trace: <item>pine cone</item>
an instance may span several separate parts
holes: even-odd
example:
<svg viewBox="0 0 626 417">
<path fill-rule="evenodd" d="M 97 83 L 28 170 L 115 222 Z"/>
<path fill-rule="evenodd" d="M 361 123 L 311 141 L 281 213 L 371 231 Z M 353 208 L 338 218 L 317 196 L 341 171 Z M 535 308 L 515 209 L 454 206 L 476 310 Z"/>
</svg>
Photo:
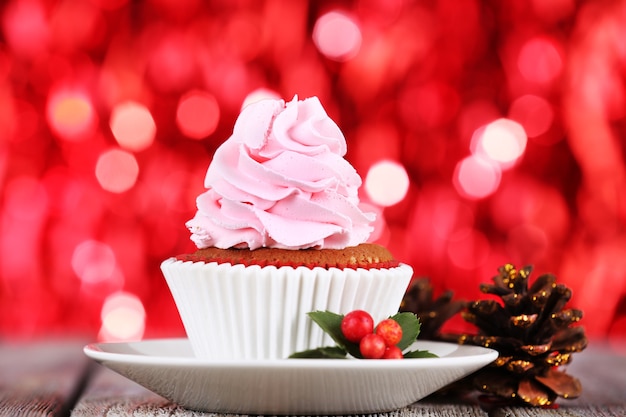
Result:
<svg viewBox="0 0 626 417">
<path fill-rule="evenodd" d="M 553 404 L 557 397 L 568 398 L 577 398 L 582 391 L 581 382 L 556 368 L 570 362 L 572 353 L 581 351 L 588 345 L 583 327 L 569 327 L 582 319 L 582 311 L 574 309 L 563 309 L 571 295 L 571 290 L 564 285 L 556 283 L 556 278 L 550 274 L 542 275 L 528 288 L 528 279 L 533 267 L 527 266 L 517 271 L 513 265 L 508 264 L 498 269 L 500 274 L 493 278 L 494 284 L 481 284 L 481 292 L 501 297 L 502 303 L 492 299 L 470 302 L 462 315 L 465 320 L 476 325 L 479 330 L 479 335 L 461 335 L 457 343 L 477 345 L 493 348 L 499 352 L 499 357 L 495 362 L 470 377 L 476 389 L 492 394 L 512 402 L 535 406 L 548 406 Z"/>
<path fill-rule="evenodd" d="M 402 301 L 400 308 L 400 312 L 411 312 L 415 314 L 419 317 L 421 325 L 419 338 L 423 340 L 441 340 L 440 330 L 443 324 L 449 319 L 463 309 L 465 303 L 461 301 L 452 301 L 453 295 L 453 291 L 447 291 L 441 295 L 435 300 L 433 300 L 433 288 L 428 278 L 420 278 L 414 280 L 407 291 Z"/>
</svg>

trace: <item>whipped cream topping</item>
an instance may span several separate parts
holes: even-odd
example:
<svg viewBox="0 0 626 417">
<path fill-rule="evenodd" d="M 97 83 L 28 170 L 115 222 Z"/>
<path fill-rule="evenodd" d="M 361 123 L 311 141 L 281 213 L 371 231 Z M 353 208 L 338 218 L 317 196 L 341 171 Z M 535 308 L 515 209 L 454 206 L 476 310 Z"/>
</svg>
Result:
<svg viewBox="0 0 626 417">
<path fill-rule="evenodd" d="M 297 96 L 288 104 L 281 100 L 263 100 L 246 106 L 237 119 L 231 137 L 218 148 L 208 169 L 204 184 L 207 190 L 197 198 L 197 214 L 186 223 L 192 234 L 191 238 L 198 248 L 212 247 L 223 248 L 246 248 L 254 249 L 262 247 L 293 249 L 317 248 L 340 249 L 365 242 L 372 231 L 373 213 L 365 213 L 359 209 L 358 189 L 362 180 L 356 171 L 343 157 L 346 152 L 346 141 L 340 129 L 328 116 L 316 96 L 300 101 Z"/>
</svg>

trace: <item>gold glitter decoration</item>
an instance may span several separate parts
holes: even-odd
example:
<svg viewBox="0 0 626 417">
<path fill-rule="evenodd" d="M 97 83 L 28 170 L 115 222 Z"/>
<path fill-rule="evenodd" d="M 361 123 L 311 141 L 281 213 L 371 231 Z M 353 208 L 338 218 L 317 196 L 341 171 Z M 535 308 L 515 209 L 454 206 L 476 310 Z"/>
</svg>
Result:
<svg viewBox="0 0 626 417">
<path fill-rule="evenodd" d="M 578 397 L 582 391 L 581 382 L 557 368 L 572 361 L 572 353 L 581 351 L 587 347 L 587 340 L 583 327 L 577 325 L 583 316 L 582 311 L 574 309 L 564 309 L 572 294 L 569 288 L 556 282 L 556 277 L 551 274 L 540 275 L 530 286 L 529 281 L 532 270 L 530 265 L 518 270 L 510 263 L 498 269 L 499 274 L 492 279 L 493 284 L 484 283 L 479 287 L 483 293 L 497 296 L 500 300 L 490 299 L 467 302 L 466 309 L 461 314 L 465 320 L 476 325 L 479 331 L 476 335 L 465 334 L 446 338 L 462 344 L 470 344 L 493 348 L 501 355 L 490 365 L 464 380 L 480 391 L 505 399 L 509 402 L 534 406 L 550 406 L 559 397 L 568 399 Z"/>
</svg>

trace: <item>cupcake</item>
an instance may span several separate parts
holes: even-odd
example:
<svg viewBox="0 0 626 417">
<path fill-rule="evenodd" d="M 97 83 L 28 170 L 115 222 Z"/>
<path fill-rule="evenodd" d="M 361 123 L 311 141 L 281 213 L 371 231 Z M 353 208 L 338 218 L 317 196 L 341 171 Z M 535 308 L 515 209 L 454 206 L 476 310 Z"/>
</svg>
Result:
<svg viewBox="0 0 626 417">
<path fill-rule="evenodd" d="M 396 313 L 412 275 L 411 267 L 396 260 L 385 247 L 367 242 L 375 215 L 360 210 L 358 194 L 362 179 L 345 159 L 346 141 L 340 129 L 328 116 L 316 96 L 300 101 L 295 96 L 292 101 L 264 100 L 246 106 L 238 117 L 231 136 L 216 151 L 208 169 L 204 183 L 206 191 L 197 198 L 197 213 L 186 224 L 198 251 L 166 259 L 161 266 L 195 355 L 207 359 L 281 359 L 297 352 L 335 343 L 308 318 L 307 312 L 318 310 L 346 313 L 355 309 L 366 309 L 377 322 Z"/>
</svg>

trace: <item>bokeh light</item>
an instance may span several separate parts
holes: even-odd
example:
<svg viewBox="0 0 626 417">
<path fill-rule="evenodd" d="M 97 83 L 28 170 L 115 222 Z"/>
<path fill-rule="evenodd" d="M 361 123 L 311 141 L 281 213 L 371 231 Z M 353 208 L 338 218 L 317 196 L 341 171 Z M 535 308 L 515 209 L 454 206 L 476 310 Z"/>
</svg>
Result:
<svg viewBox="0 0 626 417">
<path fill-rule="evenodd" d="M 133 151 L 140 151 L 146 149 L 153 143 L 156 133 L 156 124 L 149 110 L 146 106 L 131 101 L 119 104 L 111 111 L 110 126 L 111 130 L 116 140 L 121 147 Z"/>
<path fill-rule="evenodd" d="M 113 276 L 116 265 L 115 255 L 110 246 L 100 242 L 92 240 L 87 240 L 77 245 L 72 256 L 72 268 L 81 281 L 88 283 L 95 283 L 109 279 Z"/>
<path fill-rule="evenodd" d="M 149 36 L 151 45 L 147 51 L 147 75 L 157 90 L 164 92 L 179 92 L 184 90 L 190 83 L 195 71 L 195 62 L 192 42 L 190 42 L 185 32 L 172 28 L 165 28 L 159 25 L 150 28 L 151 32 Z M 178 2 L 181 7 L 182 9 L 182 3 Z"/>
<path fill-rule="evenodd" d="M 402 165 L 393 161 L 380 161 L 372 166 L 368 172 L 365 181 L 364 186 L 367 193 L 372 202 L 384 207 L 393 205 L 398 203 L 404 199 L 407 193 L 409 186 L 409 179 L 406 171 Z"/>
<path fill-rule="evenodd" d="M 521 124 L 528 137 L 533 138 L 541 135 L 547 132 L 553 123 L 555 116 L 553 106 L 544 98 L 534 95 L 527 94 L 515 99 L 511 104 L 509 111 L 509 118 Z"/>
<path fill-rule="evenodd" d="M 519 54 L 518 65 L 521 74 L 529 81 L 541 84 L 549 83 L 558 77 L 562 70 L 563 66 L 563 59 L 559 50 L 556 44 L 553 40 L 543 37 L 539 37 L 528 40 L 522 47 Z"/>
<path fill-rule="evenodd" d="M 343 13 L 334 11 L 322 15 L 316 22 L 313 31 L 312 38 L 319 51 L 328 58 L 338 61 L 346 61 L 354 57 L 358 52 L 361 45 L 362 37 L 360 29 L 357 23 L 350 17 Z"/>
<path fill-rule="evenodd" d="M 248 94 L 243 101 L 241 108 L 242 109 L 248 105 L 264 99 L 281 99 L 280 95 L 276 92 L 272 90 L 264 88 L 260 88 L 253 91 Z"/>
<path fill-rule="evenodd" d="M 61 89 L 51 94 L 47 106 L 47 121 L 51 128 L 60 138 L 72 141 L 84 139 L 95 132 L 98 122 L 94 107 L 88 95 L 84 92 L 69 88 Z"/>
<path fill-rule="evenodd" d="M 522 126 L 518 123 L 508 119 L 499 119 L 490 123 L 483 128 L 477 130 L 473 139 L 472 146 L 472 152 L 480 157 L 484 157 L 499 164 L 503 167 L 508 167 L 523 155 L 527 144 L 527 135 Z"/>
<path fill-rule="evenodd" d="M 202 91 L 191 91 L 180 98 L 176 112 L 176 121 L 179 128 L 184 135 L 193 139 L 201 139 L 213 133 L 217 127 L 220 116 L 220 110 L 218 102 L 213 95 Z"/>
<path fill-rule="evenodd" d="M 102 323 L 99 335 L 99 340 L 108 342 L 140 340 L 144 334 L 146 315 L 144 307 L 141 301 L 136 295 L 125 292 L 117 292 L 107 297 L 102 307 L 101 314 L 101 319 Z"/>
<path fill-rule="evenodd" d="M 100 155 L 96 164 L 95 173 L 97 180 L 103 189 L 115 193 L 121 193 L 127 191 L 135 185 L 139 172 L 139 167 L 135 157 L 131 153 L 118 149 L 114 149 L 105 152 Z"/>
<path fill-rule="evenodd" d="M 15 54 L 34 57 L 44 51 L 49 41 L 50 34 L 48 21 L 46 17 L 46 11 L 44 6 L 40 1 L 34 0 L 11 1 L 6 7 L 2 19 L 3 32 L 7 42 Z"/>
<path fill-rule="evenodd" d="M 454 175 L 453 180 L 455 187 L 460 194 L 472 199 L 477 199 L 484 198 L 494 193 L 497 189 L 500 183 L 501 177 L 501 172 L 498 166 L 478 156 L 472 155 L 463 159 L 457 164 Z"/>
</svg>

